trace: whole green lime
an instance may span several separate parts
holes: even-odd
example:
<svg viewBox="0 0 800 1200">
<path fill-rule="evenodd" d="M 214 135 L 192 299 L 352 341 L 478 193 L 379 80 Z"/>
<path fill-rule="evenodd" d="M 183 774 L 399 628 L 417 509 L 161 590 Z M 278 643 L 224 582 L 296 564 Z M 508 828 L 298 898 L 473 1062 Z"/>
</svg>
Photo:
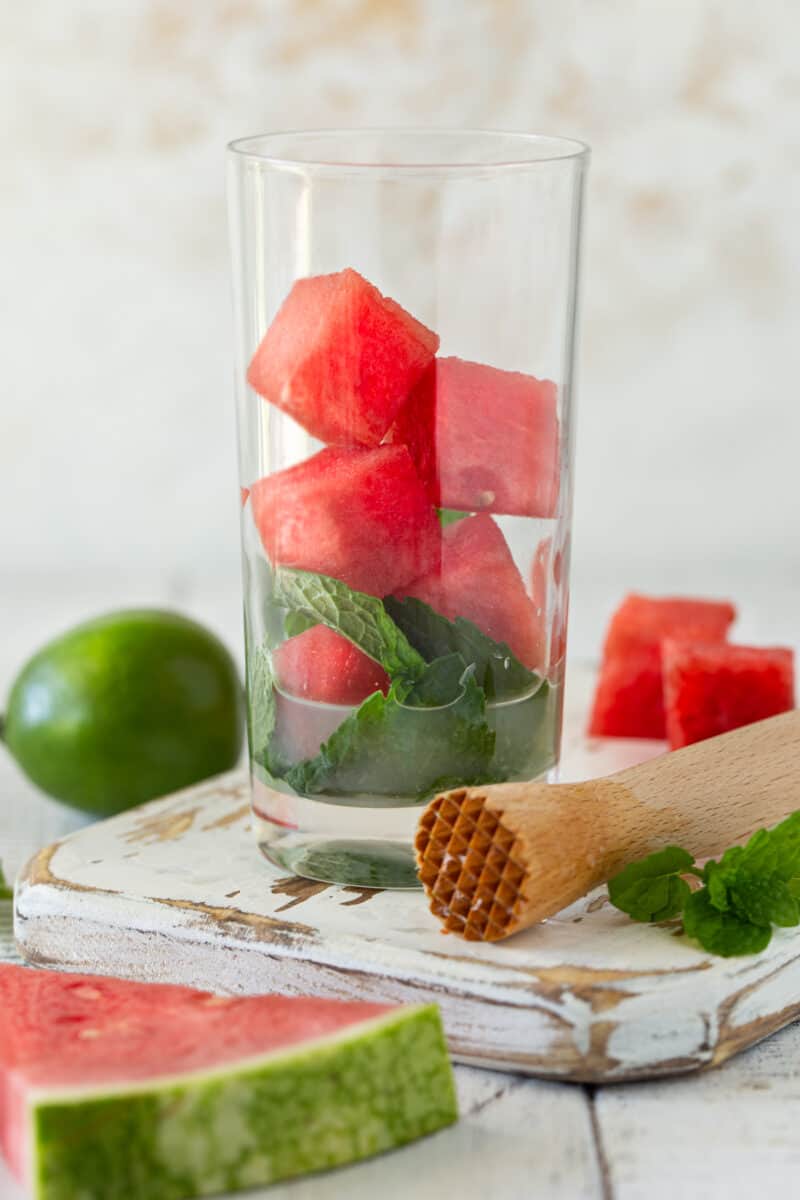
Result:
<svg viewBox="0 0 800 1200">
<path fill-rule="evenodd" d="M 91 813 L 109 815 L 199 781 L 235 766 L 241 751 L 244 723 L 243 693 L 236 666 L 223 644 L 203 626 L 172 612 L 137 609 L 109 614 L 81 625 L 47 644 L 23 667 L 12 687 L 0 732 L 9 750 L 28 777 L 53 798 Z"/>
</svg>

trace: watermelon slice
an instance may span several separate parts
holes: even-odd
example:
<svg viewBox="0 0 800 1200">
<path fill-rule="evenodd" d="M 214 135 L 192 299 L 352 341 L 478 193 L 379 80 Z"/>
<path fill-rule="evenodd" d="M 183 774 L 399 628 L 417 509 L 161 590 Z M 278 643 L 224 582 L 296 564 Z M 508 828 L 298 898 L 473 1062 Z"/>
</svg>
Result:
<svg viewBox="0 0 800 1200">
<path fill-rule="evenodd" d="M 249 497 L 250 491 L 248 487 L 240 486 L 240 499 L 241 505 L 243 508 L 246 504 Z"/>
<path fill-rule="evenodd" d="M 316 438 L 335 445 L 377 445 L 391 426 L 407 396 L 433 358 L 439 345 L 439 337 L 352 269 L 296 281 L 250 363 L 247 378 L 254 390 L 289 414 Z"/>
<path fill-rule="evenodd" d="M 421 478 L 426 483 L 433 503 L 438 507 L 548 518 L 555 514 L 558 496 L 559 466 L 559 438 L 556 385 L 550 381 L 453 357 L 437 358 L 420 381 L 391 431 L 390 441 L 408 445 Z"/>
<path fill-rule="evenodd" d="M 602 664 L 589 725 L 589 735 L 662 739 L 666 738 L 661 655 L 662 639 L 723 641 L 737 612 L 731 603 L 687 598 L 656 598 L 630 593 L 613 615 L 605 641 Z"/>
<path fill-rule="evenodd" d="M 542 622 L 528 594 L 501 530 L 488 514 L 479 514 L 450 525 L 442 533 L 441 562 L 434 570 L 424 574 L 396 592 L 399 598 L 413 595 L 452 621 L 459 616 L 468 619 L 495 641 L 504 642 L 525 665 L 534 669 L 541 667 L 545 649 Z"/>
<path fill-rule="evenodd" d="M 332 576 L 361 591 L 378 596 L 386 595 L 437 565 L 442 529 L 405 447 L 386 445 L 372 449 L 327 448 L 298 465 L 259 480 L 251 488 L 250 506 L 266 553 L 271 562 Z"/>
<path fill-rule="evenodd" d="M 247 1188 L 360 1159 L 402 1144 L 454 1121 L 457 1115 L 452 1076 L 437 1010 L 433 1006 L 408 1008 L 275 996 L 229 999 L 185 988 L 41 971 L 0 965 L 0 1144 L 14 1171 L 40 1200 L 113 1200 L 125 1196 L 170 1200 Z"/>
<path fill-rule="evenodd" d="M 714 643 L 702 643 L 665 640 L 663 647 L 664 685 L 667 736 L 673 750 L 794 708 L 794 653 L 788 648 L 762 648 Z"/>
<path fill-rule="evenodd" d="M 324 625 L 316 625 L 281 644 L 273 651 L 273 666 L 277 683 L 287 693 L 305 699 L 340 705 L 356 705 L 375 691 L 389 692 L 389 677 L 381 667 L 344 637 Z"/>
</svg>

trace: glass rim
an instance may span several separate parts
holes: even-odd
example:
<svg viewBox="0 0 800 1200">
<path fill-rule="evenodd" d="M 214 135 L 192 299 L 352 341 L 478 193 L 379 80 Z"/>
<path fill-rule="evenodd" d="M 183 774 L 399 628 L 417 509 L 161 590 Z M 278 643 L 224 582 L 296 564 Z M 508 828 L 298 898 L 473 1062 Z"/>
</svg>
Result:
<svg viewBox="0 0 800 1200">
<path fill-rule="evenodd" d="M 276 131 L 237 138 L 227 143 L 227 151 L 231 156 L 272 168 L 310 172 L 362 172 L 366 174 L 383 172 L 465 174 L 527 170 L 549 165 L 587 161 L 591 153 L 589 145 L 579 139 L 558 135 L 494 129 L 451 127 L 379 126 L 375 127 L 323 128 Z M 393 136 L 444 141 L 458 138 L 471 137 L 489 144 L 507 141 L 520 149 L 494 161 L 465 156 L 449 161 L 436 160 L 432 155 L 431 161 L 348 157 L 342 154 L 326 157 L 315 154 L 304 157 L 298 152 L 270 152 L 270 145 L 294 141 L 298 151 L 304 140 L 329 139 L 332 143 L 369 135 L 389 138 Z"/>
</svg>

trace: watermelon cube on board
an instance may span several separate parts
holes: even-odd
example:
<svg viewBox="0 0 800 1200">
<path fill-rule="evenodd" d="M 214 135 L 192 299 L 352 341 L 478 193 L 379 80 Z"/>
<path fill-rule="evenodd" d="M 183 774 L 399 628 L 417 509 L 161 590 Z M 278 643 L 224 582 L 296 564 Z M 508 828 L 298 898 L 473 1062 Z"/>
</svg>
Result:
<svg viewBox="0 0 800 1200">
<path fill-rule="evenodd" d="M 398 1146 L 455 1121 L 457 1114 L 452 1075 L 436 1007 L 402 1007 L 277 996 L 227 998 L 180 987 L 40 971 L 0 965 L 0 1145 L 15 1172 L 38 1200 L 109 1200 L 131 1196 L 173 1200 L 252 1187 L 353 1161 Z"/>
<path fill-rule="evenodd" d="M 405 447 L 388 445 L 369 449 L 327 448 L 297 465 L 261 479 L 251 486 L 250 506 L 267 556 L 272 563 L 328 575 L 371 595 L 383 596 L 435 567 L 440 553 L 441 527 Z"/>
<path fill-rule="evenodd" d="M 335 445 L 377 445 L 391 426 L 407 396 L 433 358 L 439 345 L 439 337 L 352 269 L 336 273 L 300 279 L 294 285 L 256 351 L 248 369 L 247 380 L 259 394 L 289 414 L 316 438 Z"/>
<path fill-rule="evenodd" d="M 425 373 L 400 414 L 390 434 L 391 442 L 407 444 L 436 507 L 546 518 L 555 515 L 559 488 L 559 429 L 557 411 L 557 387 L 553 382 L 453 357 L 437 358 Z"/>
<path fill-rule="evenodd" d="M 501 530 L 488 514 L 479 514 L 449 525 L 442 534 L 441 561 L 434 570 L 422 575 L 395 593 L 400 599 L 410 596 L 416 597 L 450 620 L 459 616 L 469 620 L 494 640 L 505 643 L 527 667 L 541 668 L 544 655 L 543 624 L 530 597 Z"/>
<path fill-rule="evenodd" d="M 659 598 L 630 593 L 612 616 L 605 642 L 602 662 L 589 724 L 589 735 L 661 739 L 666 738 L 661 653 L 661 642 L 668 637 L 681 640 L 723 641 L 736 615 L 735 607 L 727 602 L 675 597 Z"/>
<path fill-rule="evenodd" d="M 588 730 L 590 736 L 625 737 L 663 740 L 666 735 L 662 675 L 660 655 L 632 653 L 623 657 L 612 657 L 602 660 Z"/>
<path fill-rule="evenodd" d="M 273 667 L 277 684 L 283 690 L 294 696 L 309 700 L 341 705 L 357 705 L 369 695 L 377 691 L 388 692 L 390 679 L 383 668 L 344 637 L 324 625 L 316 625 L 284 642 L 273 651 Z"/>
<path fill-rule="evenodd" d="M 702 643 L 665 640 L 663 647 L 664 686 L 667 736 L 673 750 L 794 708 L 794 653 L 788 648 L 762 648 L 715 643 Z"/>
<path fill-rule="evenodd" d="M 681 597 L 661 598 L 629 593 L 612 616 L 603 649 L 604 657 L 620 656 L 635 651 L 658 652 L 663 639 L 671 637 L 688 640 L 724 641 L 736 615 L 736 609 L 731 602 Z"/>
</svg>

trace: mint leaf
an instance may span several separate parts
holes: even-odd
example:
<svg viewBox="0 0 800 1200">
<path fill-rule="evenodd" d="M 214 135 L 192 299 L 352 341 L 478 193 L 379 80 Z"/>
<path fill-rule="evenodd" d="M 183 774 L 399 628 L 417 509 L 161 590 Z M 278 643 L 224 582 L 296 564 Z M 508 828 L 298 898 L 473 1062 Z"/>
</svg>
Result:
<svg viewBox="0 0 800 1200">
<path fill-rule="evenodd" d="M 800 910 L 791 886 L 793 876 L 785 874 L 794 870 L 794 853 L 789 851 L 789 838 L 763 829 L 756 832 L 743 847 L 733 847 L 725 852 L 719 862 L 712 860 L 706 864 L 704 875 L 711 904 L 721 912 L 732 912 L 742 919 L 764 927 L 769 925 L 792 926 L 800 923 Z"/>
<path fill-rule="evenodd" d="M 721 911 L 713 905 L 707 887 L 689 895 L 684 904 L 683 921 L 686 934 L 698 941 L 703 948 L 715 954 L 726 957 L 757 953 L 765 949 L 771 939 L 772 931 L 770 926 L 757 924 L 730 911 Z"/>
<path fill-rule="evenodd" d="M 797 901 L 793 896 L 786 881 L 774 874 L 769 876 L 747 875 L 733 883 L 729 888 L 731 908 L 737 915 L 757 925 L 774 925 L 788 927 L 797 925 L 800 920 L 800 912 Z"/>
<path fill-rule="evenodd" d="M 471 622 L 459 616 L 452 622 L 415 596 L 400 600 L 391 596 L 384 599 L 385 610 L 414 648 L 428 661 L 450 653 L 459 653 L 468 664 L 474 665 L 476 682 L 485 690 L 488 699 L 502 699 L 530 691 L 541 682 L 540 677 L 521 663 L 506 644 L 494 641 Z"/>
<path fill-rule="evenodd" d="M 437 510 L 438 518 L 443 528 L 447 528 L 446 527 L 472 515 L 471 513 L 458 510 L 443 508 Z"/>
<path fill-rule="evenodd" d="M 393 684 L 387 697 L 379 692 L 367 698 L 358 709 L 337 728 L 315 757 L 295 765 L 286 774 L 287 781 L 299 794 L 362 795 L 426 798 L 440 788 L 441 780 L 488 780 L 496 737 L 486 724 L 485 697 L 472 672 L 459 655 L 448 655 L 428 665 L 410 692 Z"/>
<path fill-rule="evenodd" d="M 638 921 L 661 921 L 679 915 L 691 894 L 688 884 L 679 876 L 693 866 L 695 860 L 688 852 L 678 846 L 669 846 L 636 862 L 630 864 L 608 882 L 609 899 L 613 905 Z"/>
<path fill-rule="evenodd" d="M 296 611 L 291 611 L 286 614 L 284 625 L 286 637 L 289 638 L 299 635 L 318 624 L 318 621 L 304 613 Z"/>
<path fill-rule="evenodd" d="M 800 877 L 800 812 L 796 812 L 771 830 L 771 839 L 776 852 L 776 869 L 779 875 L 788 882 Z"/>
<path fill-rule="evenodd" d="M 556 762 L 556 742 L 558 726 L 558 695 L 547 681 L 536 676 L 536 682 L 527 694 L 517 695 L 510 699 L 490 703 L 487 707 L 487 722 L 496 735 L 495 752 L 492 766 L 496 776 L 503 779 L 532 779 L 538 777 Z"/>
<path fill-rule="evenodd" d="M 269 645 L 266 640 L 260 647 L 248 654 L 246 666 L 248 701 L 248 736 L 251 757 L 264 766 L 267 757 L 269 745 L 275 725 L 276 713 L 273 685 L 273 675 Z"/>
<path fill-rule="evenodd" d="M 0 901 L 7 901 L 13 899 L 13 889 L 8 885 L 3 872 L 2 865 L 0 862 Z"/>
<path fill-rule="evenodd" d="M 351 589 L 340 581 L 327 576 L 288 568 L 278 568 L 275 572 L 273 593 L 275 602 L 314 621 L 323 623 L 346 638 L 383 667 L 392 679 L 414 680 L 421 675 L 425 667 L 425 660 L 414 648 L 387 613 L 382 602 L 377 598 Z"/>
</svg>

